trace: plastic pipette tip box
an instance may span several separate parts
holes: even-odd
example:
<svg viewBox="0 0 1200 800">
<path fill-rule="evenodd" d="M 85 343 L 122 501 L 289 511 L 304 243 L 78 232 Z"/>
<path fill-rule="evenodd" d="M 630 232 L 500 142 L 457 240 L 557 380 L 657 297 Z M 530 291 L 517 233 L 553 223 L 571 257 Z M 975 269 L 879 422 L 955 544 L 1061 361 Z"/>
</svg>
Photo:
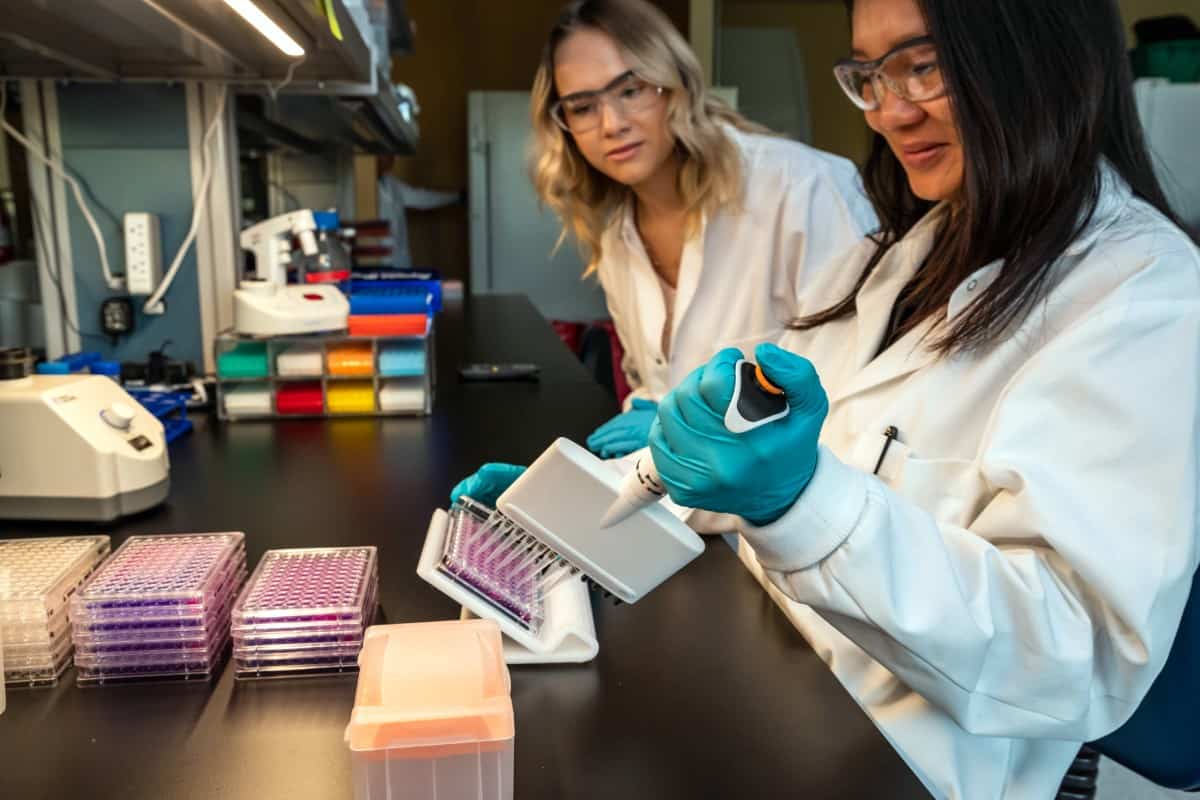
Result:
<svg viewBox="0 0 1200 800">
<path fill-rule="evenodd" d="M 269 383 L 251 383 L 236 386 L 228 391 L 224 392 L 223 398 L 226 412 L 229 416 L 250 415 L 270 415 L 272 411 L 272 394 Z"/>
<path fill-rule="evenodd" d="M 476 593 L 530 631 L 537 632 L 544 618 L 544 599 L 539 586 L 539 574 L 547 565 L 540 563 L 530 563 L 520 557 L 513 558 L 513 551 L 497 533 L 487 530 L 490 509 L 467 498 L 463 498 L 450 509 L 450 521 L 439 569 L 461 585 Z"/>
<path fill-rule="evenodd" d="M 381 382 L 379 393 L 379 402 L 381 410 L 385 412 L 411 411 L 415 412 L 424 409 L 427 398 L 425 380 L 423 376 L 406 378 L 390 378 Z"/>
<path fill-rule="evenodd" d="M 34 686 L 55 684 L 69 663 L 71 654 L 71 631 L 68 612 L 69 599 L 93 572 L 111 549 L 109 536 L 45 538 L 0 540 L 0 570 L 7 576 L 0 584 L 0 634 L 8 653 L 4 668 L 5 682 L 11 685 Z"/>
<path fill-rule="evenodd" d="M 513 761 L 515 732 L 510 674 L 504 661 L 500 627 L 489 619 L 373 627 L 366 633 L 354 706 L 344 737 L 350 751 L 355 800 L 380 800 L 403 797 L 412 800 L 458 797 L 476 800 L 510 800 L 513 796 Z"/>
<path fill-rule="evenodd" d="M 426 367 L 426 356 L 424 342 L 418 340 L 390 342 L 380 345 L 379 362 L 379 375 L 387 377 L 409 377 L 424 376 Z"/>
<path fill-rule="evenodd" d="M 289 345 L 276 356 L 276 373 L 280 376 L 303 376 L 318 377 L 322 375 L 323 369 L 323 351 L 320 344 L 312 343 L 298 343 Z"/>
<path fill-rule="evenodd" d="M 329 412 L 335 414 L 368 414 L 375 411 L 376 406 L 374 386 L 371 381 L 364 381 L 354 380 L 348 381 L 331 382 L 327 385 L 326 394 L 326 400 Z"/>
<path fill-rule="evenodd" d="M 377 600 L 378 577 L 375 547 L 346 547 L 273 550 L 266 553 L 236 603 L 232 614 L 233 656 L 238 678 L 272 677 L 317 671 L 347 671 L 355 668 L 364 628 L 370 624 Z"/>
<path fill-rule="evenodd" d="M 348 329 L 351 336 L 424 336 L 427 332 L 430 318 L 424 314 L 388 314 L 386 315 L 351 315 L 348 319 Z"/>
<path fill-rule="evenodd" d="M 279 385 L 276 394 L 276 404 L 278 413 L 288 415 L 319 415 L 324 412 L 325 402 L 320 382 L 307 382 Z"/>
<path fill-rule="evenodd" d="M 356 279 L 344 283 L 342 287 L 349 297 L 352 315 L 361 315 L 387 313 L 410 313 L 423 307 L 435 313 L 441 310 L 443 297 L 442 282 L 436 274 L 428 271 L 409 272 L 387 271 L 364 272 L 356 271 Z"/>
<path fill-rule="evenodd" d="M 329 374 L 340 376 L 371 376 L 375 370 L 373 349 L 370 342 L 344 342 L 329 345 L 326 355 L 327 366 Z"/>
<path fill-rule="evenodd" d="M 266 342 L 243 342 L 236 345 L 234 349 L 219 354 L 217 358 L 217 371 L 219 376 L 230 378 L 245 378 L 266 377 L 269 372 L 269 363 Z"/>
<path fill-rule="evenodd" d="M 417 287 L 415 291 L 404 293 L 397 291 L 392 293 L 364 294 L 351 295 L 349 299 L 352 315 L 361 315 L 426 314 L 432 307 L 432 298 L 430 293 Z"/>
<path fill-rule="evenodd" d="M 211 678 L 220 662 L 229 640 L 229 620 L 233 601 L 245 577 L 244 535 L 236 533 L 131 536 L 71 600 L 72 617 L 80 622 L 74 632 L 77 681 L 83 687 L 119 681 L 150 679 L 205 680 Z"/>
</svg>

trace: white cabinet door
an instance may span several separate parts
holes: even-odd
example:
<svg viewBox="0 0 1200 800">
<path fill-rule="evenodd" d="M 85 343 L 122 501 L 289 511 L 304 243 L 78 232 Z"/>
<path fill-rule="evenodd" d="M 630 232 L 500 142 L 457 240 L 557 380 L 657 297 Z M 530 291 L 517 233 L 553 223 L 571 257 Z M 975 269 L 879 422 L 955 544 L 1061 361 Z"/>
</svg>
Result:
<svg viewBox="0 0 1200 800">
<path fill-rule="evenodd" d="M 595 278 L 580 279 L 585 266 L 573 241 L 568 240 L 554 253 L 561 226 L 552 212 L 540 208 L 528 176 L 527 151 L 531 130 L 529 118 L 529 92 L 472 92 L 469 96 L 469 154 L 471 255 L 471 292 L 476 294 L 499 293 L 525 293 L 546 319 L 589 321 L 607 318 L 603 295 Z"/>
</svg>

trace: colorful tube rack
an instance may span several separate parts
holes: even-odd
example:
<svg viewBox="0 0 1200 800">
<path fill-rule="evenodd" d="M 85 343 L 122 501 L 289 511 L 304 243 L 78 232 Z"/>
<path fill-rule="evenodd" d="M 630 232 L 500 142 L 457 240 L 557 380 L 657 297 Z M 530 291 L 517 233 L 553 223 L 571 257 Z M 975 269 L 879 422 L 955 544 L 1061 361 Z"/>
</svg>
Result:
<svg viewBox="0 0 1200 800">
<path fill-rule="evenodd" d="M 293 336 L 253 341 L 233 334 L 221 334 L 215 342 L 219 417 L 228 420 L 300 417 L 403 415 L 422 415 L 431 412 L 433 391 L 433 353 L 432 316 L 420 316 L 421 325 L 408 336 Z"/>
</svg>

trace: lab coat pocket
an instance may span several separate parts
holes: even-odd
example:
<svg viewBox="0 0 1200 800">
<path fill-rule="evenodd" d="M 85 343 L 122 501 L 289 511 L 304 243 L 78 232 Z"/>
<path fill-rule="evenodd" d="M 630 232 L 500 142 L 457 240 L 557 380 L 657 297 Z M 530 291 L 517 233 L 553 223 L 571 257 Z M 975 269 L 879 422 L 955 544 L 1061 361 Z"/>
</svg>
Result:
<svg viewBox="0 0 1200 800">
<path fill-rule="evenodd" d="M 975 515 L 983 485 L 978 469 L 972 460 L 951 458 L 928 459 L 920 457 L 910 445 L 898 439 L 888 440 L 884 434 L 863 434 L 858 439 L 851 455 L 851 462 L 861 469 L 873 474 L 895 491 L 935 516 L 939 521 L 965 526 Z"/>
<path fill-rule="evenodd" d="M 984 485 L 977 466 L 973 461 L 965 459 L 923 459 L 909 451 L 905 457 L 894 489 L 930 513 L 940 522 L 966 528 L 976 516 L 981 505 L 981 498 Z"/>
</svg>

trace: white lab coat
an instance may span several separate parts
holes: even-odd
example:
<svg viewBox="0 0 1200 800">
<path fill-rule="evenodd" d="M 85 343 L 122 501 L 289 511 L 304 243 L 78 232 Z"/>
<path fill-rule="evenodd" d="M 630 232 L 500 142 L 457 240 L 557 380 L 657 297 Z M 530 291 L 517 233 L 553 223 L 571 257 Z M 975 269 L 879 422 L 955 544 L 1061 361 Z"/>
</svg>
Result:
<svg viewBox="0 0 1200 800">
<path fill-rule="evenodd" d="M 940 360 L 920 345 L 920 328 L 874 358 L 895 298 L 931 247 L 932 214 L 889 252 L 857 296 L 857 315 L 811 331 L 787 333 L 781 344 L 813 360 L 830 400 L 815 476 L 798 501 L 779 521 L 760 529 L 744 525 L 740 554 L 782 609 L 936 796 L 974 800 L 1045 800 L 1053 796 L 1078 747 L 1119 727 L 1134 710 L 1167 657 L 1197 563 L 1200 426 L 1200 251 L 1106 168 L 1104 189 L 1094 221 L 1059 263 L 1060 283 L 1016 332 L 987 353 Z M 819 309 L 849 292 L 872 246 L 865 242 L 848 260 L 808 282 L 804 311 Z M 999 264 L 973 273 L 954 293 L 946 314 L 952 319 L 996 277 Z M 888 425 L 900 431 L 874 477 Z"/>
<path fill-rule="evenodd" d="M 637 232 L 631 203 L 617 215 L 605 236 L 598 274 L 614 324 L 625 351 L 622 366 L 633 392 L 626 401 L 626 409 L 635 396 L 658 400 L 689 373 L 727 345 L 751 350 L 759 342 L 776 340 L 798 311 L 797 298 L 805 292 L 800 280 L 856 244 L 877 225 L 852 162 L 786 139 L 741 133 L 728 128 L 743 156 L 744 206 L 741 212 L 723 211 L 706 218 L 701 229 L 684 244 L 677 285 L 669 354 L 662 352 L 662 335 L 666 311 L 662 289 Z"/>
</svg>

